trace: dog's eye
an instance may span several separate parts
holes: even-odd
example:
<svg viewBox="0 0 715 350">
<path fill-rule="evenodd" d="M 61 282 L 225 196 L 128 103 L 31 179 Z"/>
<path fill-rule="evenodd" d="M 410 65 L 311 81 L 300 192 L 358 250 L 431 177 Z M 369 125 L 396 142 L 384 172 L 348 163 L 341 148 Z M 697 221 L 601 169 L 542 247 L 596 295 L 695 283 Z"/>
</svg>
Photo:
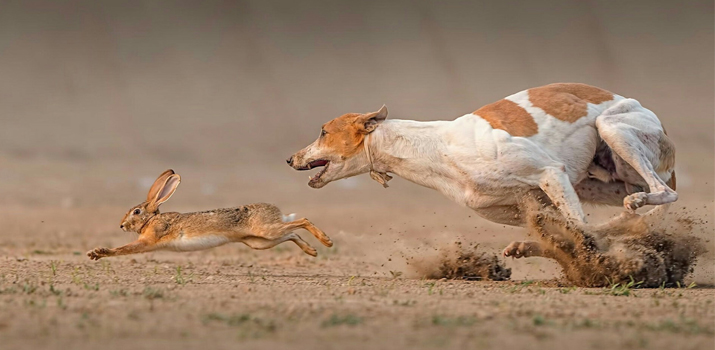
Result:
<svg viewBox="0 0 715 350">
<path fill-rule="evenodd" d="M 133 214 L 135 215 L 139 215 L 141 212 L 141 210 L 137 208 L 137 209 L 134 210 Z"/>
<path fill-rule="evenodd" d="M 322 128 L 320 136 L 322 137 L 326 135 L 328 133 L 323 129 Z"/>
</svg>

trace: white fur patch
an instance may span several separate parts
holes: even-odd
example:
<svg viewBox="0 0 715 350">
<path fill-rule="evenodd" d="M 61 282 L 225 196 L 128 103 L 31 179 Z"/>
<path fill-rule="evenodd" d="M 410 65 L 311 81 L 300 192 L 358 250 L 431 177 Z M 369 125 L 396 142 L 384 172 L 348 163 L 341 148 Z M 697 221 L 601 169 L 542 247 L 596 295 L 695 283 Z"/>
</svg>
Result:
<svg viewBox="0 0 715 350">
<path fill-rule="evenodd" d="M 290 222 L 295 221 L 296 215 L 295 213 L 290 213 L 292 214 L 284 215 L 283 214 L 283 219 L 282 217 L 283 222 Z"/>
<path fill-rule="evenodd" d="M 216 247 L 228 243 L 229 241 L 228 237 L 217 235 L 205 235 L 201 236 L 191 237 L 182 236 L 168 243 L 166 248 L 170 250 L 181 251 L 193 251 L 206 249 Z"/>
</svg>

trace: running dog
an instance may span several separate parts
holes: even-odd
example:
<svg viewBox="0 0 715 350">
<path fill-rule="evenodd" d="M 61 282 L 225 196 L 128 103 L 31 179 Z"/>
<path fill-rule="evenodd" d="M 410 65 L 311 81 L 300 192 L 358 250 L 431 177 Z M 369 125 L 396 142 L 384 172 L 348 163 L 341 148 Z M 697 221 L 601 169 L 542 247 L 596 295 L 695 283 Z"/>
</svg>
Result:
<svg viewBox="0 0 715 350">
<path fill-rule="evenodd" d="M 574 224 L 582 225 L 587 222 L 580 202 L 622 206 L 630 213 L 645 205 L 662 205 L 676 201 L 675 148 L 655 114 L 636 101 L 593 86 L 574 83 L 558 83 L 524 90 L 451 121 L 433 121 L 387 120 L 388 112 L 385 106 L 372 113 L 349 113 L 332 120 L 323 125 L 318 139 L 289 158 L 286 162 L 297 171 L 324 167 L 307 182 L 310 187 L 321 188 L 333 181 L 366 173 L 386 188 L 392 173 L 417 184 L 437 190 L 455 201 L 472 209 L 487 220 L 513 226 L 524 226 L 526 222 L 519 204 L 520 198 L 534 189 L 542 191 L 546 199 Z M 522 256 L 515 241 L 504 252 L 505 256 Z"/>
</svg>

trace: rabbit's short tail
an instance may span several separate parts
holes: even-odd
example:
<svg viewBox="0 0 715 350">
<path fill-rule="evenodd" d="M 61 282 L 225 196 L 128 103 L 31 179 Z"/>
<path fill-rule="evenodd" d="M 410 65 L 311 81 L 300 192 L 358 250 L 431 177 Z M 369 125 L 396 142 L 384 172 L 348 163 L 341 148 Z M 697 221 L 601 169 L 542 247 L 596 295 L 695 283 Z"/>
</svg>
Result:
<svg viewBox="0 0 715 350">
<path fill-rule="evenodd" d="M 283 222 L 290 222 L 295 221 L 296 217 L 296 214 L 294 213 L 290 213 L 292 214 L 285 215 L 284 214 L 282 218 Z"/>
</svg>

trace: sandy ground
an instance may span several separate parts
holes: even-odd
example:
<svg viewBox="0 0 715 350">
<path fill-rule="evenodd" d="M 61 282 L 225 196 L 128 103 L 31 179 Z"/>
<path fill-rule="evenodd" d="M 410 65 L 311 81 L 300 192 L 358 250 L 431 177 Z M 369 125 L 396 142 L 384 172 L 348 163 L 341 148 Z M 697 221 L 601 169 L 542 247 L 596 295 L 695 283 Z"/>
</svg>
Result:
<svg viewBox="0 0 715 350">
<path fill-rule="evenodd" d="M 313 5 L 295 2 L 265 1 L 180 3 L 164 7 L 156 2 L 75 2 L 84 9 L 43 1 L 5 3 L 0 11 L 0 252 L 0 349 L 245 348 L 377 349 L 386 348 L 712 349 L 715 344 L 714 137 L 713 2 L 628 1 L 615 6 L 608 2 L 539 1 L 527 2 L 329 2 Z M 676 145 L 679 201 L 673 209 L 702 220 L 692 233 L 706 241 L 707 250 L 681 289 L 573 288 L 562 281 L 559 265 L 544 259 L 505 260 L 513 281 L 502 282 L 423 279 L 416 262 L 433 262 L 439 249 L 458 241 L 495 254 L 513 240 L 524 240 L 526 231 L 487 222 L 435 192 L 395 178 L 386 190 L 365 176 L 337 182 L 319 191 L 308 188 L 306 174 L 293 171 L 282 160 L 316 138 L 320 124 L 343 113 L 375 110 L 386 102 L 393 118 L 424 120 L 452 119 L 522 89 L 557 81 L 583 81 L 637 99 L 658 114 Z M 320 251 L 313 259 L 289 243 L 264 252 L 234 244 L 194 253 L 159 252 L 90 262 L 83 253 L 97 246 L 116 247 L 136 238 L 117 227 L 126 210 L 141 201 L 154 178 L 168 167 L 182 174 L 182 184 L 163 211 L 194 211 L 266 201 L 310 219 L 334 239 L 334 248 L 324 248 L 307 233 L 300 234 Z M 594 223 L 620 213 L 618 208 L 586 208 Z"/>
<path fill-rule="evenodd" d="M 519 279 L 512 282 L 474 282 L 396 277 L 373 273 L 381 269 L 361 259 L 325 251 L 316 259 L 304 257 L 293 247 L 285 247 L 269 252 L 250 252 L 238 247 L 225 247 L 211 252 L 184 254 L 157 254 L 89 263 L 83 256 L 57 255 L 39 250 L 25 258 L 4 258 L 0 283 L 2 314 L 0 329 L 4 349 L 25 348 L 191 348 L 199 346 L 219 349 L 241 347 L 269 349 L 280 348 L 342 349 L 389 348 L 540 348 L 568 349 L 579 343 L 579 348 L 654 348 L 711 349 L 714 334 L 713 289 L 703 287 L 675 289 L 622 290 L 573 288 L 550 280 Z M 343 248 L 347 243 L 337 240 Z"/>
<path fill-rule="evenodd" d="M 253 251 L 242 245 L 229 245 L 206 251 L 187 253 L 161 252 L 89 262 L 83 252 L 93 246 L 116 246 L 128 242 L 134 236 L 114 228 L 124 208 L 7 210 L 1 216 L 17 234 L 0 252 L 0 335 L 5 349 L 58 348 L 190 348 L 200 346 L 215 348 L 247 347 L 264 349 L 287 348 L 335 349 L 394 348 L 571 348 L 577 343 L 582 348 L 655 348 L 711 349 L 715 336 L 712 241 L 684 287 L 667 289 L 575 288 L 561 280 L 558 265 L 540 258 L 504 261 L 512 270 L 512 281 L 500 282 L 422 279 L 416 262 L 437 263 L 438 248 L 459 241 L 466 245 L 480 243 L 480 250 L 493 254 L 511 240 L 523 238 L 523 232 L 487 223 L 459 210 L 434 211 L 408 207 L 385 214 L 366 209 L 325 207 L 323 215 L 306 215 L 335 239 L 334 248 L 321 247 L 307 232 L 301 235 L 320 250 L 317 258 L 308 257 L 292 244 L 284 244 L 268 251 Z M 694 234 L 709 240 L 711 223 Z M 348 232 L 340 227 L 356 227 Z"/>
</svg>

